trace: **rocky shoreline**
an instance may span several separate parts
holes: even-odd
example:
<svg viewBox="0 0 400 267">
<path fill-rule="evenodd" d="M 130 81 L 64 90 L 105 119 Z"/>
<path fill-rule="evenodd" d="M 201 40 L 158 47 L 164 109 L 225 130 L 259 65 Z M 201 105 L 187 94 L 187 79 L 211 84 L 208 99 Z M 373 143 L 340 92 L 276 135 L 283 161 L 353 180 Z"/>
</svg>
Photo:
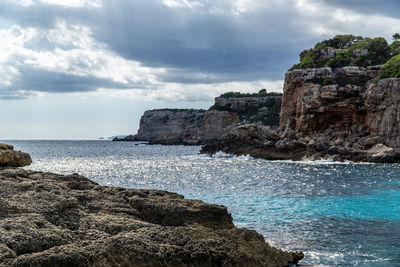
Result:
<svg viewBox="0 0 400 267">
<path fill-rule="evenodd" d="M 230 130 L 222 139 L 214 143 L 208 144 L 202 147 L 200 153 L 207 154 L 214 154 L 219 151 L 239 156 L 244 155 L 249 155 L 256 158 L 260 158 L 268 160 L 290 160 L 297 161 L 318 160 L 323 159 L 327 160 L 378 163 L 396 163 L 400 162 L 400 149 L 389 147 L 381 143 L 382 139 L 376 136 L 353 137 L 349 137 L 347 132 L 340 132 L 329 134 L 324 133 L 316 134 L 311 137 L 294 131 L 289 128 L 284 131 L 275 131 L 268 127 L 250 124 L 241 126 Z M 343 145 L 345 138 L 352 138 L 357 140 L 351 147 Z"/>
<path fill-rule="evenodd" d="M 224 206 L 208 204 L 198 200 L 189 200 L 178 194 L 155 190 L 141 190 L 102 186 L 78 174 L 63 175 L 26 170 L 14 167 L 5 167 L 3 156 L 0 152 L 0 162 L 4 163 L 0 169 L 0 266 L 286 266 L 291 263 L 296 263 L 303 258 L 303 253 L 285 252 L 269 246 L 261 235 L 251 230 L 236 228 L 232 222 L 232 218 Z M 21 155 L 9 146 L 0 145 L 6 147 L 10 154 Z M 28 164 L 28 159 L 12 165 L 24 166 Z"/>
</svg>

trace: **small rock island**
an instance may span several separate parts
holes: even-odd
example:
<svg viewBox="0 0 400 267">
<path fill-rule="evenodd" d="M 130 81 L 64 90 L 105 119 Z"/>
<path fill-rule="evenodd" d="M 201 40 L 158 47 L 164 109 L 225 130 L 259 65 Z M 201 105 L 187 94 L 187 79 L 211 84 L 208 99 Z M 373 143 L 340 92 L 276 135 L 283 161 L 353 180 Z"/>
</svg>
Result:
<svg viewBox="0 0 400 267">
<path fill-rule="evenodd" d="M 286 266 L 291 263 L 296 263 L 303 258 L 303 253 L 285 252 L 269 246 L 261 235 L 251 230 L 236 228 L 232 222 L 232 218 L 224 206 L 207 204 L 198 200 L 189 200 L 178 194 L 155 190 L 141 190 L 102 186 L 78 174 L 63 175 L 26 170 L 17 167 L 29 165 L 31 161 L 29 154 L 14 150 L 10 145 L 0 144 L 0 266 Z"/>
</svg>

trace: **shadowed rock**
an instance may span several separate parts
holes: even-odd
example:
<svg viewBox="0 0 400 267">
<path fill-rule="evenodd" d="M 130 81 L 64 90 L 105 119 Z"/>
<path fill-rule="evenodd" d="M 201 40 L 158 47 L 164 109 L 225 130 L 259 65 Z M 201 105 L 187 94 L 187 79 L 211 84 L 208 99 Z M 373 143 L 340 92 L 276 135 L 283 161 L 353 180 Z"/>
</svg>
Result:
<svg viewBox="0 0 400 267">
<path fill-rule="evenodd" d="M 32 162 L 30 155 L 26 153 L 19 151 L 15 151 L 13 146 L 12 145 L 4 144 L 0 143 L 0 167 L 4 167 L 8 166 L 13 167 L 21 167 L 30 165 Z"/>
<path fill-rule="evenodd" d="M 65 176 L 56 174 L 30 171 L 14 168 L 2 168 L 0 172 L 0 266 L 7 266 L 284 266 L 302 259 L 302 253 L 289 253 L 270 247 L 256 231 L 236 228 L 232 223 L 232 219 L 225 206 L 211 205 L 198 200 L 189 200 L 178 194 L 155 190 L 140 190 L 101 186 L 77 174 Z"/>
</svg>

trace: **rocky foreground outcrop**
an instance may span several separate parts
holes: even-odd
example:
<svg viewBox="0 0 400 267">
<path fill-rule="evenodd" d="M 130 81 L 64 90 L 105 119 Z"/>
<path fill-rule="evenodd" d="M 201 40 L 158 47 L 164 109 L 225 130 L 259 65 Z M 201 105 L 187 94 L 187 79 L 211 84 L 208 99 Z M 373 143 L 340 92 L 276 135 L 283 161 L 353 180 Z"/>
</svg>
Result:
<svg viewBox="0 0 400 267">
<path fill-rule="evenodd" d="M 30 165 L 32 162 L 30 155 L 26 153 L 19 151 L 15 151 L 13 146 L 12 145 L 4 144 L 0 143 L 0 167 L 8 166 L 17 167 L 21 167 Z"/>
<path fill-rule="evenodd" d="M 239 155 L 246 154 L 267 159 L 290 159 L 294 160 L 309 159 L 326 159 L 377 162 L 400 162 L 400 76 L 400 64 L 396 65 L 390 62 L 398 58 L 393 53 L 383 37 L 374 39 L 350 36 L 340 36 L 317 44 L 314 49 L 306 50 L 300 54 L 301 62 L 285 74 L 279 131 L 275 131 L 264 126 L 254 125 L 240 126 L 231 130 L 220 141 L 204 146 L 202 152 L 207 153 L 214 153 L 218 150 Z M 375 63 L 383 63 L 389 59 L 388 63 L 381 65 L 369 65 Z M 353 66 L 342 66 L 349 63 Z"/>
<path fill-rule="evenodd" d="M 285 252 L 269 246 L 262 236 L 251 230 L 237 228 L 233 225 L 231 216 L 223 206 L 207 204 L 198 200 L 189 200 L 178 194 L 155 190 L 141 190 L 102 186 L 78 174 L 62 175 L 32 171 L 10 167 L 1 167 L 0 172 L 0 266 L 227 266 L 286 266 L 291 263 L 296 263 L 303 258 L 303 253 Z"/>
</svg>

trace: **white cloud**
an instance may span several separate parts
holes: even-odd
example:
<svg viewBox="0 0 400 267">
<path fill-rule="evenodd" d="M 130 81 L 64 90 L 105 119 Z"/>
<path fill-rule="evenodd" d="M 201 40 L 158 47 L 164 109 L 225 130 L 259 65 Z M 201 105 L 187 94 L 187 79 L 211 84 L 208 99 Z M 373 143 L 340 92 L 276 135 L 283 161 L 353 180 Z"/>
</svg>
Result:
<svg viewBox="0 0 400 267">
<path fill-rule="evenodd" d="M 185 8 L 190 8 L 201 7 L 204 5 L 199 1 L 181 0 L 164 0 L 162 1 L 166 6 L 174 8 L 180 8 L 184 7 Z"/>
<path fill-rule="evenodd" d="M 389 41 L 392 34 L 400 28 L 400 20 L 380 15 L 364 14 L 342 8 L 330 6 L 319 0 L 297 0 L 293 1 L 271 0 L 267 1 L 251 0 L 200 0 L 196 1 L 178 0 L 132 1 L 129 6 L 125 1 L 108 2 L 84 0 L 23 0 L 16 2 L 28 10 L 34 6 L 43 8 L 51 13 L 40 15 L 52 18 L 30 27 L 31 18 L 20 18 L 24 23 L 0 29 L 0 99 L 4 94 L 28 96 L 30 90 L 38 91 L 45 82 L 29 89 L 29 82 L 21 83 L 24 88 L 13 88 L 22 77 L 21 70 L 43 71 L 65 75 L 89 78 L 85 82 L 90 83 L 90 79 L 101 79 L 88 85 L 87 92 L 102 88 L 101 82 L 111 81 L 115 83 L 104 84 L 103 88 L 136 89 L 147 99 L 162 99 L 172 101 L 194 101 L 198 99 L 209 99 L 225 90 L 259 90 L 260 81 L 283 79 L 284 69 L 295 63 L 301 50 L 313 45 L 315 41 L 330 37 L 336 34 L 351 33 L 368 36 L 384 35 Z M 137 14 L 131 17 L 126 15 L 125 7 L 138 12 L 148 11 L 148 14 Z M 109 39 L 99 37 L 109 22 L 112 27 L 104 33 Z M 152 20 L 147 19 L 156 8 L 159 16 Z M 137 91 L 129 91 L 122 94 L 137 95 Z M 35 8 L 34 22 L 40 12 Z M 83 87 L 73 91 L 86 91 Z M 49 87 L 43 92 L 52 92 Z M 57 92 L 67 92 L 65 88 Z M 52 82 L 57 83 L 56 77 Z"/>
<path fill-rule="evenodd" d="M 84 7 L 95 8 L 100 8 L 102 5 L 102 1 L 100 0 L 40 0 L 40 2 L 52 5 L 58 5 L 73 8 L 80 8 Z"/>
<path fill-rule="evenodd" d="M 261 89 L 265 88 L 269 92 L 282 92 L 283 85 L 283 81 L 279 80 L 278 81 L 258 80 L 259 81 L 245 82 L 231 82 L 208 84 L 191 84 L 169 83 L 161 83 L 156 86 L 154 86 L 152 90 L 112 90 L 102 89 L 95 93 L 105 96 L 109 95 L 115 98 L 123 98 L 140 99 L 146 101 L 164 101 L 176 103 L 179 102 L 198 102 L 196 101 L 212 102 L 215 97 L 223 93 L 231 91 L 240 92 L 248 92 L 250 93 L 257 92 Z"/>
<path fill-rule="evenodd" d="M 55 28 L 48 31 L 38 28 L 24 28 L 17 26 L 0 30 L 0 39 L 3 40 L 0 44 L 0 91 L 11 86 L 14 80 L 19 79 L 20 68 L 30 68 L 34 70 L 41 70 L 79 76 L 90 76 L 105 79 L 126 85 L 126 87 L 138 87 L 142 88 L 149 84 L 156 83 L 156 77 L 157 73 L 164 73 L 165 69 L 143 67 L 139 62 L 125 59 L 108 50 L 105 45 L 93 39 L 91 31 L 88 27 L 80 25 L 69 25 L 65 22 L 59 22 Z M 52 48 L 45 50 L 35 47 L 35 43 L 44 43 Z M 28 90 L 30 88 L 20 88 Z M 14 89 L 14 94 L 18 93 Z"/>
</svg>

